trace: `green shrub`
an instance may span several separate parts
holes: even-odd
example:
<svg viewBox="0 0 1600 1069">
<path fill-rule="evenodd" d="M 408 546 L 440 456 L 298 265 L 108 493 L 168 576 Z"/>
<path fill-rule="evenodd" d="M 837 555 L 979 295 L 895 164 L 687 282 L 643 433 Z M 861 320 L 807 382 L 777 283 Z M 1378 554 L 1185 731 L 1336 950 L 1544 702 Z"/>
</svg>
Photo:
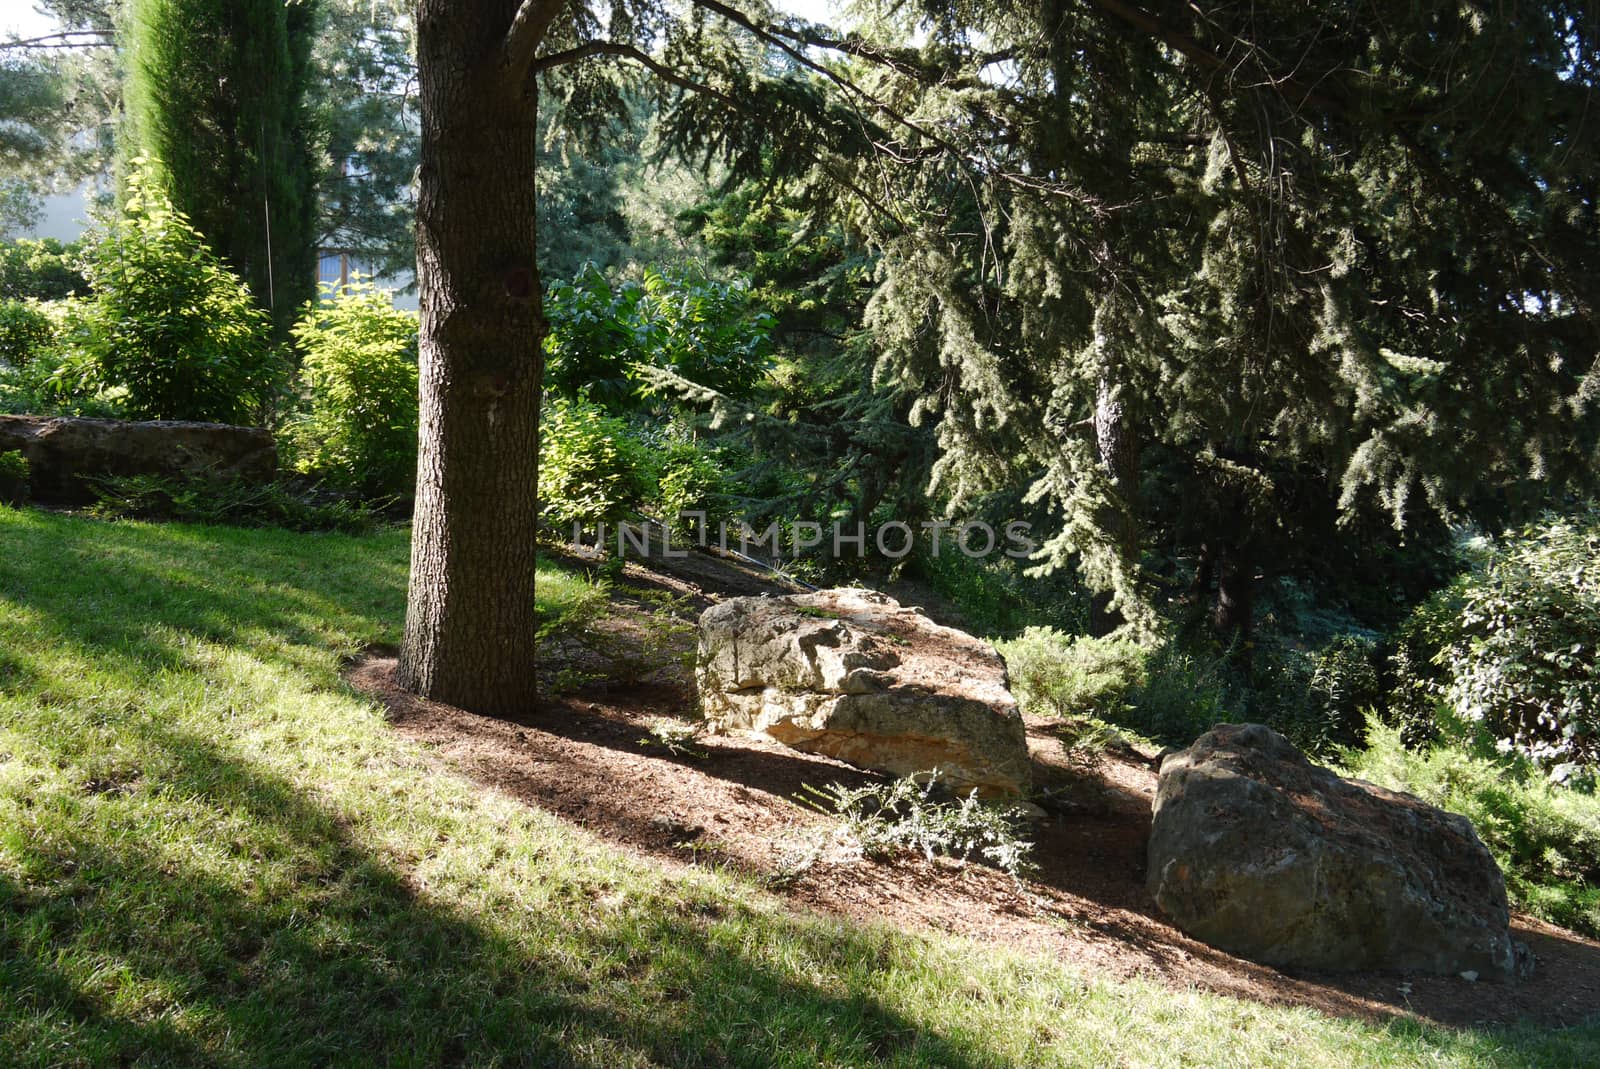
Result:
<svg viewBox="0 0 1600 1069">
<path fill-rule="evenodd" d="M 89 393 L 123 387 L 127 414 L 138 419 L 180 419 L 235 423 L 262 422 L 286 366 L 270 342 L 267 316 L 257 307 L 244 283 L 221 263 L 186 219 L 135 170 L 123 218 L 94 242 L 86 265 L 95 297 L 88 307 L 87 329 L 62 375 L 72 392 Z"/>
<path fill-rule="evenodd" d="M 0 503 L 19 505 L 28 498 L 31 472 L 29 463 L 24 455 L 18 450 L 0 452 Z"/>
<path fill-rule="evenodd" d="M 409 496 L 414 488 L 418 438 L 418 326 L 415 314 L 393 308 L 389 294 L 368 283 L 356 283 L 344 292 L 331 292 L 323 303 L 308 305 L 292 333 L 303 354 L 300 376 L 308 411 L 289 426 L 287 437 L 296 468 L 336 485 L 372 496 Z"/>
<path fill-rule="evenodd" d="M 942 537 L 939 555 L 934 557 L 925 544 L 909 559 L 912 567 L 938 595 L 957 606 L 967 630 L 987 636 L 1013 637 L 1031 626 L 1050 626 L 1070 632 L 1088 631 L 1090 600 L 1072 568 L 1061 568 L 1046 576 L 1028 577 L 1023 572 L 1028 565 L 998 553 L 974 559 L 961 552 L 948 532 Z M 1000 524 L 996 531 L 1005 546 Z"/>
<path fill-rule="evenodd" d="M 1015 639 L 996 643 L 1006 659 L 1014 692 L 1025 710 L 1067 718 L 1106 720 L 1165 743 L 1185 745 L 1221 721 L 1255 721 L 1269 724 L 1307 752 L 1324 753 L 1359 741 L 1366 711 L 1382 703 L 1383 693 L 1376 669 L 1374 642 L 1365 636 L 1340 636 L 1316 651 L 1297 650 L 1269 641 L 1261 644 L 1251 665 L 1245 669 L 1208 641 L 1173 637 L 1150 649 L 1128 639 L 1070 635 L 1050 628 L 1032 627 Z"/>
<path fill-rule="evenodd" d="M 1590 793 L 1551 786 L 1527 760 L 1511 755 L 1492 760 L 1470 754 L 1458 747 L 1439 743 L 1420 751 L 1405 746 L 1400 727 L 1373 720 L 1367 725 L 1367 747 L 1344 751 L 1340 756 L 1349 773 L 1390 788 L 1406 791 L 1444 809 L 1463 814 L 1471 820 L 1505 874 L 1513 906 L 1591 937 L 1600 937 L 1600 799 Z"/>
<path fill-rule="evenodd" d="M 679 519 L 682 514 L 689 512 L 705 513 L 709 525 L 726 518 L 726 502 L 731 486 L 729 476 L 715 456 L 696 442 L 680 441 L 665 446 L 657 473 L 657 489 L 654 502 L 663 521 L 674 525 L 674 530 L 689 531 L 695 524 Z"/>
<path fill-rule="evenodd" d="M 1505 535 L 1473 570 L 1419 608 L 1403 631 L 1396 655 L 1396 705 L 1413 718 L 1435 712 L 1438 730 L 1486 749 L 1517 753 L 1536 761 L 1555 780 L 1564 781 L 1600 763 L 1600 510 L 1593 508 L 1567 519 L 1551 519 Z"/>
<path fill-rule="evenodd" d="M 1209 648 L 1198 648 L 1171 639 L 1150 651 L 1145 662 L 1144 679 L 1117 722 L 1153 739 L 1176 745 L 1186 745 L 1218 723 L 1248 719 L 1238 710 L 1231 673 L 1225 655 Z"/>
<path fill-rule="evenodd" d="M 17 369 L 29 364 L 35 356 L 52 345 L 55 332 L 51 318 L 33 301 L 0 300 L 0 363 Z"/>
<path fill-rule="evenodd" d="M 625 420 L 607 414 L 599 405 L 581 398 L 558 398 L 546 401 L 541 415 L 538 495 L 544 520 L 560 529 L 580 523 L 614 522 L 636 516 L 649 494 L 653 464 L 647 448 L 636 437 Z"/>
<path fill-rule="evenodd" d="M 0 363 L 0 412 L 46 415 L 124 418 L 127 390 L 119 386 L 102 387 L 86 367 L 88 340 L 93 328 L 89 300 L 73 298 L 39 303 L 32 306 L 48 320 L 49 342 L 33 350 L 22 365 Z"/>
<path fill-rule="evenodd" d="M 1049 627 L 1029 627 L 1017 639 L 997 641 L 997 647 L 1006 659 L 1013 692 L 1025 711 L 1062 717 L 1091 717 L 1107 720 L 1123 719 L 1130 696 L 1144 681 L 1147 652 L 1135 642 L 1120 639 L 1070 635 Z"/>
<path fill-rule="evenodd" d="M 1379 670 L 1379 655 L 1376 639 L 1363 635 L 1341 635 L 1310 656 L 1311 670 L 1306 695 L 1309 720 L 1323 736 L 1324 745 L 1312 747 L 1320 751 L 1330 746 L 1352 746 L 1363 738 L 1368 713 L 1383 706 L 1385 693 Z"/>
<path fill-rule="evenodd" d="M 1215 668 L 1227 708 L 1232 709 L 1234 718 L 1268 724 L 1309 754 L 1325 755 L 1361 740 L 1367 711 L 1383 705 L 1384 692 L 1378 676 L 1376 640 L 1365 634 L 1338 635 L 1318 649 L 1302 649 L 1272 635 L 1263 636 L 1247 669 L 1222 658 Z"/>
<path fill-rule="evenodd" d="M 640 365 L 671 371 L 696 384 L 736 396 L 747 396 L 770 360 L 773 317 L 753 307 L 746 285 L 710 279 L 696 269 L 662 271 L 649 267 L 640 281 L 614 282 L 590 264 L 573 279 L 550 284 L 544 306 L 551 328 L 546 341 L 548 386 L 563 397 L 583 395 L 615 412 L 638 407 L 644 396 Z"/>
<path fill-rule="evenodd" d="M 1223 656 L 1211 650 L 1209 657 L 1173 639 L 1149 649 L 1130 639 L 1068 634 L 1050 627 L 1030 627 L 1015 639 L 996 642 L 1007 663 L 1013 691 L 1024 710 L 1067 718 L 1086 718 L 1112 722 L 1158 741 L 1185 745 L 1217 723 L 1240 717 L 1228 715 L 1234 688 Z"/>
<path fill-rule="evenodd" d="M 71 398 L 63 389 L 58 374 L 60 367 L 57 353 L 50 352 L 47 359 L 44 355 L 20 366 L 0 364 L 0 412 L 11 414 L 57 415 L 75 414 L 69 411 L 83 398 Z"/>
<path fill-rule="evenodd" d="M 75 243 L 69 245 L 49 238 L 0 242 L 0 301 L 40 300 L 51 301 L 88 294 L 89 286 L 81 270 L 81 247 Z"/>
</svg>

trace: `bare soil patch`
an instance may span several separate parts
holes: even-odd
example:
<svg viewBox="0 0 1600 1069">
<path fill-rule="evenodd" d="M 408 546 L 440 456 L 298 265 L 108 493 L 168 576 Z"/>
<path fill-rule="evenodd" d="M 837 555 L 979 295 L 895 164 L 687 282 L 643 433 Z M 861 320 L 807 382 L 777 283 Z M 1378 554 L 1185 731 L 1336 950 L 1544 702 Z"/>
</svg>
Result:
<svg viewBox="0 0 1600 1069">
<path fill-rule="evenodd" d="M 825 839 L 836 821 L 797 800 L 803 785 L 862 784 L 876 777 L 836 761 L 749 737 L 706 737 L 695 742 L 696 754 L 675 755 L 650 737 L 649 726 L 658 718 L 698 719 L 692 676 L 681 665 L 652 671 L 647 679 L 592 686 L 542 703 L 514 721 L 482 717 L 408 694 L 395 685 L 393 658 L 376 652 L 350 667 L 350 684 L 383 701 L 397 730 L 433 748 L 442 759 L 484 785 L 556 814 L 613 842 L 669 865 L 726 863 L 761 880 L 796 906 L 916 931 L 954 933 L 1070 962 L 1088 974 L 1149 978 L 1179 989 L 1195 986 L 1262 1003 L 1309 1006 L 1330 1014 L 1376 1019 L 1405 1016 L 1461 1027 L 1526 1020 L 1548 1025 L 1572 1024 L 1593 1016 L 1600 1005 L 1600 944 L 1527 917 L 1514 917 L 1515 936 L 1528 944 L 1537 962 L 1532 979 L 1512 986 L 1421 975 L 1291 973 L 1247 962 L 1188 938 L 1165 921 L 1144 889 L 1144 858 L 1156 777 L 1150 755 L 1114 749 L 1089 766 L 1063 746 L 1055 722 L 1027 717 L 1037 796 L 1047 815 L 1032 826 L 1038 872 L 1023 885 L 989 867 L 910 858 L 875 863 L 831 850 L 796 872 L 794 862 L 806 843 Z M 715 562 L 701 559 L 691 579 L 630 563 L 625 581 L 686 594 L 686 608 L 717 601 Z M 730 587 L 749 594 L 760 578 L 743 571 Z"/>
</svg>

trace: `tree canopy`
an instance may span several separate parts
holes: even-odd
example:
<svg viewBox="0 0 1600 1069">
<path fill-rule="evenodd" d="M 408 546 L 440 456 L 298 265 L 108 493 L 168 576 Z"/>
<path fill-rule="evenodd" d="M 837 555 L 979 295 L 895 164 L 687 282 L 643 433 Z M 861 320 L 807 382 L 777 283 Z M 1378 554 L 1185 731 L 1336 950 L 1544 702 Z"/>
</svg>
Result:
<svg viewBox="0 0 1600 1069">
<path fill-rule="evenodd" d="M 879 372 L 921 396 L 911 416 L 936 428 L 942 454 L 934 476 L 955 507 L 1020 479 L 1060 517 L 1044 564 L 1076 563 L 1137 624 L 1158 588 L 1186 574 L 1217 585 L 1223 623 L 1248 626 L 1248 605 L 1226 577 L 1314 564 L 1330 542 L 1382 519 L 1403 530 L 1442 518 L 1505 516 L 1530 499 L 1593 489 L 1596 470 L 1596 321 L 1595 124 L 1584 121 L 1594 93 L 1597 20 L 1580 6 L 1528 4 L 1507 11 L 1302 4 L 1128 4 L 1115 0 L 1044 0 L 1029 4 L 882 4 L 862 35 L 832 41 L 816 30 L 772 34 L 846 57 L 827 69 L 861 113 L 870 150 L 847 160 L 855 186 L 883 189 L 848 208 L 883 257 L 867 318 L 884 350 Z"/>
</svg>

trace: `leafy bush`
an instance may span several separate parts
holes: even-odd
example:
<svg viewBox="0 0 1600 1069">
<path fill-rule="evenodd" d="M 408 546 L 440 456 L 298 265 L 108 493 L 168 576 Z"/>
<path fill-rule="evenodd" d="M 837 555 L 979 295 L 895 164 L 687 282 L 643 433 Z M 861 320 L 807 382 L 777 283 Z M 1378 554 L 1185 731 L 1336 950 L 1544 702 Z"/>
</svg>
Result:
<svg viewBox="0 0 1600 1069">
<path fill-rule="evenodd" d="M 377 515 L 363 503 L 342 496 L 325 494 L 312 487 L 281 480 L 261 484 L 238 478 L 138 476 L 102 476 L 91 483 L 98 501 L 91 511 L 104 518 L 129 518 L 255 527 L 277 527 L 300 531 L 332 530 L 358 532 L 372 528 L 378 521 Z"/>
<path fill-rule="evenodd" d="M 129 180 L 130 195 L 123 218 L 94 242 L 86 264 L 94 293 L 80 347 L 62 374 L 78 392 L 91 393 L 113 387 L 126 388 L 125 407 L 129 417 L 243 423 L 260 422 L 284 373 L 284 362 L 269 341 L 267 316 L 255 305 L 247 288 L 206 246 L 199 233 L 137 169 Z"/>
<path fill-rule="evenodd" d="M 913 568 L 935 592 L 958 607 L 967 630 L 989 636 L 1012 637 L 1031 626 L 1050 626 L 1071 632 L 1088 631 L 1090 600 L 1073 569 L 1059 569 L 1047 576 L 1033 577 L 1024 576 L 1026 564 L 998 554 L 984 558 L 970 558 L 952 546 L 952 539 L 946 534 L 936 558 L 922 546 L 910 559 Z"/>
<path fill-rule="evenodd" d="M 1078 636 L 1034 626 L 1015 639 L 996 643 L 1008 663 L 1013 690 L 1025 710 L 1062 717 L 1106 720 L 1163 742 L 1185 745 L 1221 721 L 1252 720 L 1269 724 L 1303 749 L 1317 754 L 1359 741 L 1365 711 L 1380 704 L 1383 696 L 1376 669 L 1372 640 L 1358 636 L 1340 636 L 1318 651 L 1305 652 L 1265 642 L 1249 670 L 1233 664 L 1225 652 L 1205 642 L 1171 638 L 1150 650 L 1128 639 Z"/>
<path fill-rule="evenodd" d="M 47 238 L 0 242 L 0 301 L 42 300 L 49 301 L 88 294 L 89 285 L 80 268 L 81 248 L 76 243 L 70 244 Z"/>
<path fill-rule="evenodd" d="M 1361 741 L 1367 711 L 1383 705 L 1384 693 L 1377 671 L 1376 640 L 1365 634 L 1338 635 L 1318 649 L 1303 649 L 1287 643 L 1281 636 L 1263 636 L 1247 669 L 1219 654 L 1214 670 L 1227 708 L 1233 711 L 1233 719 L 1267 723 L 1308 753 L 1324 755 Z"/>
<path fill-rule="evenodd" d="M 1146 650 L 1130 640 L 1070 635 L 1049 627 L 1029 627 L 1017 638 L 995 644 L 1007 661 L 1012 689 L 1024 710 L 1061 717 L 1091 717 L 1110 720 L 1122 718 L 1130 695 L 1144 682 Z"/>
<path fill-rule="evenodd" d="M 22 363 L 0 359 L 0 412 L 58 416 L 125 417 L 127 390 L 121 386 L 101 384 L 86 366 L 86 352 L 91 348 L 94 320 L 91 301 L 84 298 L 68 298 L 45 302 L 30 302 L 29 307 L 43 317 L 47 338 L 34 332 L 35 343 Z M 37 323 L 28 330 L 39 330 Z"/>
<path fill-rule="evenodd" d="M 1126 710 L 1115 721 L 1158 741 L 1185 746 L 1218 723 L 1247 719 L 1238 710 L 1233 679 L 1225 655 L 1214 650 L 1173 640 L 1159 645 L 1149 653 L 1145 661 L 1143 682 L 1135 691 Z"/>
<path fill-rule="evenodd" d="M 1320 744 L 1310 748 L 1321 751 L 1331 746 L 1352 746 L 1362 739 L 1368 713 L 1383 706 L 1385 694 L 1380 672 L 1377 644 L 1373 638 L 1361 635 L 1342 635 L 1310 655 L 1310 679 L 1305 693 L 1308 722 L 1321 734 Z"/>
<path fill-rule="evenodd" d="M 58 377 L 59 363 L 55 358 L 39 358 L 20 366 L 0 364 L 0 412 L 11 414 L 55 415 L 72 414 L 69 410 L 77 407 L 84 399 L 68 397 Z"/>
<path fill-rule="evenodd" d="M 927 858 L 948 857 L 959 860 L 982 859 L 1019 879 L 1034 868 L 1031 858 L 1033 844 L 1019 837 L 1025 818 L 1019 809 L 980 801 L 975 791 L 953 803 L 936 798 L 937 770 L 882 783 L 851 789 L 835 783 L 819 789 L 804 784 L 805 800 L 815 808 L 842 817 L 844 835 L 858 846 L 863 856 L 875 859 L 889 857 L 903 850 L 916 850 Z"/>
<path fill-rule="evenodd" d="M 638 364 L 672 371 L 696 384 L 736 396 L 746 396 L 764 371 L 771 354 L 772 317 L 753 308 L 746 285 L 716 281 L 693 269 L 665 271 L 647 267 L 642 280 L 614 283 L 590 264 L 572 280 L 553 283 L 547 290 L 545 309 L 551 328 L 546 341 L 548 386 L 566 397 L 583 395 L 615 412 L 637 407 L 642 398 Z"/>
<path fill-rule="evenodd" d="M 654 502 L 664 522 L 672 524 L 679 530 L 686 530 L 694 524 L 678 520 L 686 512 L 705 512 L 709 525 L 725 518 L 725 503 L 731 486 L 729 477 L 715 455 L 693 442 L 673 442 L 663 450 L 657 475 L 657 489 Z"/>
<path fill-rule="evenodd" d="M 18 450 L 0 452 L 0 503 L 20 504 L 28 497 L 31 473 L 29 463 L 24 455 Z"/>
<path fill-rule="evenodd" d="M 308 306 L 292 333 L 303 354 L 300 376 L 309 410 L 290 425 L 287 436 L 297 468 L 334 484 L 374 496 L 410 496 L 415 481 L 418 429 L 418 326 L 415 314 L 394 308 L 388 294 L 369 283 L 356 283 L 344 292 L 331 291 L 322 303 Z"/>
<path fill-rule="evenodd" d="M 561 529 L 579 523 L 612 522 L 634 516 L 648 495 L 653 468 L 647 448 L 635 437 L 625 420 L 606 414 L 599 405 L 581 398 L 557 398 L 545 402 L 541 416 L 538 491 L 544 520 Z"/>
<path fill-rule="evenodd" d="M 1526 760 L 1512 755 L 1493 760 L 1471 755 L 1458 747 L 1435 744 L 1420 752 L 1405 745 L 1400 726 L 1372 720 L 1367 727 L 1368 746 L 1340 754 L 1349 773 L 1393 789 L 1406 791 L 1444 809 L 1464 814 L 1471 820 L 1505 874 L 1513 906 L 1591 937 L 1600 937 L 1600 799 L 1589 793 L 1553 787 L 1539 776 Z"/>
<path fill-rule="evenodd" d="M 0 300 L 0 363 L 19 369 L 52 344 L 55 334 L 51 318 L 33 301 Z"/>
<path fill-rule="evenodd" d="M 1402 634 L 1396 655 L 1396 704 L 1415 718 L 1430 705 L 1442 714 L 1436 726 L 1446 734 L 1533 759 L 1559 782 L 1600 763 L 1600 510 L 1591 509 L 1568 519 L 1553 519 L 1507 534 L 1472 571 L 1418 609 Z"/>
</svg>

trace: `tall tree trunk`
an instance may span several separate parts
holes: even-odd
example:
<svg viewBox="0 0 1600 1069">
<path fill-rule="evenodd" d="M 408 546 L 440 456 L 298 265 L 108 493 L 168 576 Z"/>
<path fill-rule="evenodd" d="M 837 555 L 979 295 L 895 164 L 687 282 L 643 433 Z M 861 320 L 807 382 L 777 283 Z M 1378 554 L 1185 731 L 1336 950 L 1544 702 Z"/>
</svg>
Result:
<svg viewBox="0 0 1600 1069">
<path fill-rule="evenodd" d="M 408 604 L 400 668 L 402 685 L 423 695 L 483 714 L 505 715 L 527 707 L 535 699 L 534 614 L 537 442 L 544 324 L 536 260 L 535 165 L 537 115 L 533 89 L 508 85 L 503 48 L 518 0 L 419 0 L 418 63 L 422 129 L 417 241 L 422 313 L 420 347 L 420 448 Z"/>
<path fill-rule="evenodd" d="M 1136 563 L 1139 551 L 1139 527 L 1137 519 L 1140 452 L 1136 431 L 1121 386 L 1114 378 L 1117 363 L 1107 358 L 1098 381 L 1093 423 L 1100 463 L 1111 479 L 1117 499 L 1105 523 L 1125 558 Z M 1096 343 L 1098 349 L 1105 349 L 1103 336 L 1097 330 Z"/>
<path fill-rule="evenodd" d="M 1251 555 L 1239 543 L 1222 546 L 1217 563 L 1217 597 L 1213 619 L 1214 629 L 1224 642 L 1233 643 L 1236 662 L 1247 669 L 1251 665 L 1253 644 L 1255 569 Z"/>
</svg>

